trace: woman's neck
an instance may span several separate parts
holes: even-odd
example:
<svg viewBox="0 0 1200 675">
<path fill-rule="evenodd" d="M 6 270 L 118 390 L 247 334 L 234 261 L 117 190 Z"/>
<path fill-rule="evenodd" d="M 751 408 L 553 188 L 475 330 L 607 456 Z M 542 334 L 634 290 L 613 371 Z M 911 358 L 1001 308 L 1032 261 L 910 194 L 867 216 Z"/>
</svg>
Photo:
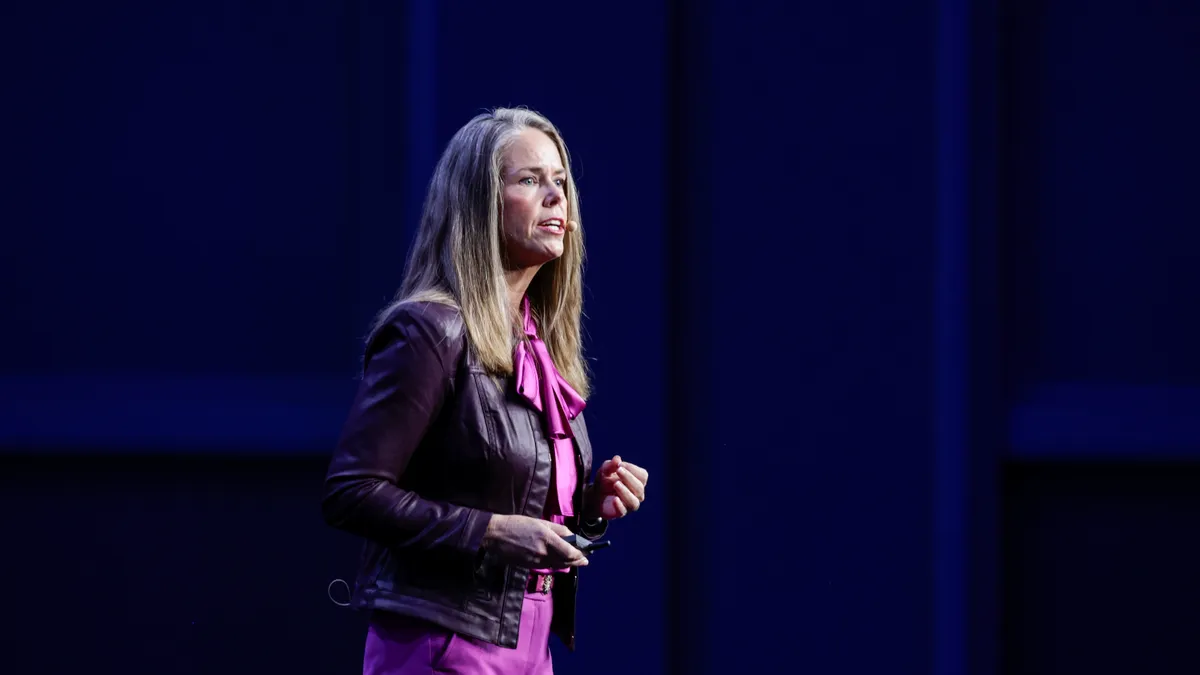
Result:
<svg viewBox="0 0 1200 675">
<path fill-rule="evenodd" d="M 520 311 L 522 301 L 532 280 L 541 267 L 534 267 L 511 270 L 506 270 L 505 277 L 508 293 L 508 307 L 512 316 L 518 316 Z"/>
</svg>

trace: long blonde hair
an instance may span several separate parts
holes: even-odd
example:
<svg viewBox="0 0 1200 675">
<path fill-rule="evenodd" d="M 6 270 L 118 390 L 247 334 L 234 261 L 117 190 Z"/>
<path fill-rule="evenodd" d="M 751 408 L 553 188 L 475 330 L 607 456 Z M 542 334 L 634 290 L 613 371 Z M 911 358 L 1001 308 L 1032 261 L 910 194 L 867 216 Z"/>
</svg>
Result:
<svg viewBox="0 0 1200 675">
<path fill-rule="evenodd" d="M 509 312 L 504 272 L 501 227 L 503 215 L 501 154 L 518 133 L 530 127 L 544 132 L 555 144 L 566 172 L 567 219 L 577 222 L 577 229 L 565 233 L 563 256 L 542 266 L 526 291 L 542 337 L 560 374 L 585 398 L 590 390 L 588 371 L 583 355 L 581 332 L 582 296 L 582 270 L 585 257 L 578 194 L 571 170 L 568 150 L 557 128 L 546 117 L 525 108 L 499 109 L 475 117 L 454 134 L 436 166 L 425 201 L 417 235 L 408 256 L 403 282 L 393 303 L 378 314 L 376 331 L 400 305 L 411 302 L 439 302 L 459 308 L 472 346 L 483 366 L 494 375 L 512 375 L 512 353 L 521 320 Z"/>
</svg>

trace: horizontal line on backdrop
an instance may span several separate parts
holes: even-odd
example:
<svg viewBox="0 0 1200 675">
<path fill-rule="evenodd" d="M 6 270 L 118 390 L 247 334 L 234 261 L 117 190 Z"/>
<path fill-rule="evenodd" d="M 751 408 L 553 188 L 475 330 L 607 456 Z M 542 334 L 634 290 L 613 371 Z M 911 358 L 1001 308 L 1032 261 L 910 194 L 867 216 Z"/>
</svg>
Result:
<svg viewBox="0 0 1200 675">
<path fill-rule="evenodd" d="M 357 387 L 356 379 L 324 376 L 211 376 L 139 375 L 43 376 L 0 376 L 0 451 L 16 452 L 111 453 L 195 453 L 308 454 L 331 453 Z"/>
<path fill-rule="evenodd" d="M 1023 459 L 1078 460 L 1200 460 L 1200 387 L 1063 383 L 1037 385 L 1014 406 L 1010 420 L 1010 456 Z"/>
</svg>

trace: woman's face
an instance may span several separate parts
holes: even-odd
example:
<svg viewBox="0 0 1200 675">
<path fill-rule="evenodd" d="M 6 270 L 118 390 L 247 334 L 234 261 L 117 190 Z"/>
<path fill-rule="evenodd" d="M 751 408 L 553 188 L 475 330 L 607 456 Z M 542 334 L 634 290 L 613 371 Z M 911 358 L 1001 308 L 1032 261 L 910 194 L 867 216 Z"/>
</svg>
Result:
<svg viewBox="0 0 1200 675">
<path fill-rule="evenodd" d="M 512 269 L 538 267 L 563 255 L 567 227 L 566 172 L 555 144 L 544 132 L 532 128 L 521 131 L 501 154 L 503 216 L 502 231 L 508 266 Z"/>
</svg>

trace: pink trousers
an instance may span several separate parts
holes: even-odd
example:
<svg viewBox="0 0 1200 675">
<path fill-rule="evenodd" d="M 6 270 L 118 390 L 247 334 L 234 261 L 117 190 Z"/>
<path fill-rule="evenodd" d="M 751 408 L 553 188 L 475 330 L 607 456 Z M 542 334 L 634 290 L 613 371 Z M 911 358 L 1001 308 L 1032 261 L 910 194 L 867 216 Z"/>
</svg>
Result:
<svg viewBox="0 0 1200 675">
<path fill-rule="evenodd" d="M 427 622 L 386 612 L 373 613 L 370 621 L 364 655 L 363 675 L 426 675 L 435 674 L 524 675 L 552 675 L 553 671 L 549 643 L 553 604 L 551 594 L 527 593 L 524 598 L 517 648 L 509 649 L 457 634 Z"/>
</svg>

